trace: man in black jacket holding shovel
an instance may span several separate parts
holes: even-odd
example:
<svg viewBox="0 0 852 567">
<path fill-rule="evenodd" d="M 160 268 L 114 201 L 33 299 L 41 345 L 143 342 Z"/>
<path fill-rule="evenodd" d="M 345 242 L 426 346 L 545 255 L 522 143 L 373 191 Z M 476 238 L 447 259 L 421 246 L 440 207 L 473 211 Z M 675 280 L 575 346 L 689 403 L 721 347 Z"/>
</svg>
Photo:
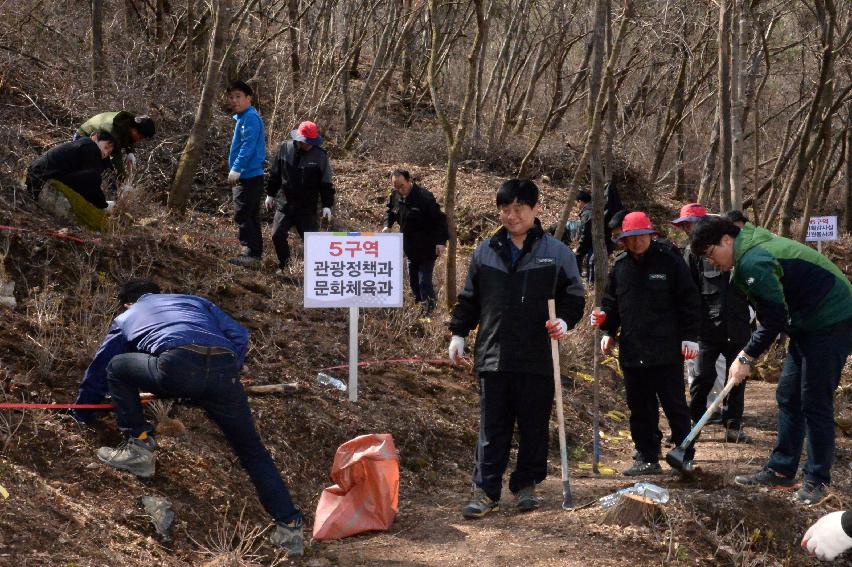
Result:
<svg viewBox="0 0 852 567">
<path fill-rule="evenodd" d="M 519 438 L 517 465 L 509 480 L 509 490 L 515 494 L 518 511 L 530 511 L 539 506 L 534 487 L 547 476 L 548 427 L 554 395 L 554 386 L 550 339 L 563 339 L 582 316 L 585 298 L 574 255 L 567 246 L 544 233 L 537 218 L 539 190 L 532 181 L 512 178 L 501 185 L 496 196 L 502 227 L 494 236 L 480 243 L 471 259 L 465 286 L 458 298 L 449 327 L 453 335 L 448 349 L 452 364 L 460 363 L 466 335 L 479 325 L 475 348 L 475 365 L 480 385 L 480 431 L 475 457 L 472 497 L 461 513 L 466 518 L 478 518 L 499 509 L 503 474 L 508 464 L 515 420 Z M 548 318 L 548 299 L 555 299 L 556 319 Z"/>
<path fill-rule="evenodd" d="M 427 315 L 432 312 L 436 303 L 432 277 L 435 263 L 444 251 L 448 236 L 447 221 L 432 193 L 412 181 L 408 171 L 397 169 L 392 172 L 391 179 L 394 188 L 388 200 L 384 232 L 388 232 L 395 222 L 399 223 L 403 238 L 403 249 L 408 262 L 409 283 L 416 302 L 424 304 L 424 310 Z"/>
</svg>

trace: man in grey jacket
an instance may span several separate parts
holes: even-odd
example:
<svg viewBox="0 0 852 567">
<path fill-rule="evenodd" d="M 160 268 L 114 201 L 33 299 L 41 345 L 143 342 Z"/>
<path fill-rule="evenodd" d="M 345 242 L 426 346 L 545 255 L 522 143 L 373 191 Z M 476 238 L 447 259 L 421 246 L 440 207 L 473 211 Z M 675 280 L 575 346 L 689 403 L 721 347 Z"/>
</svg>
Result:
<svg viewBox="0 0 852 567">
<path fill-rule="evenodd" d="M 515 494 L 518 511 L 530 511 L 539 506 L 534 487 L 547 476 L 548 427 L 554 394 L 554 386 L 550 339 L 563 339 L 582 316 L 585 300 L 574 254 L 567 246 L 544 233 L 537 218 L 539 190 L 532 181 L 512 178 L 501 185 L 496 196 L 502 227 L 494 236 L 480 243 L 471 259 L 465 286 L 458 298 L 449 327 L 453 333 L 448 353 L 453 364 L 460 362 L 466 335 L 479 325 L 475 348 L 475 367 L 480 381 L 480 432 L 475 456 L 474 487 L 470 502 L 461 510 L 464 518 L 478 518 L 497 510 L 502 488 L 502 477 L 508 464 L 514 427 L 517 421 L 519 443 L 516 467 L 510 478 L 509 489 Z M 548 299 L 555 299 L 557 317 L 549 320 Z"/>
</svg>

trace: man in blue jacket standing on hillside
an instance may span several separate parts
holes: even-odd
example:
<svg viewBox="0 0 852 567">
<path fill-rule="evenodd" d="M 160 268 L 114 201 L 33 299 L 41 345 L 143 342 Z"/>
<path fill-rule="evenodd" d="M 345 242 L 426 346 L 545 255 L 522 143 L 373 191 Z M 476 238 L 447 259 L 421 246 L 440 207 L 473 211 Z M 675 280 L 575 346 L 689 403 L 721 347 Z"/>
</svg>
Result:
<svg viewBox="0 0 852 567">
<path fill-rule="evenodd" d="M 272 543 L 286 549 L 289 555 L 301 555 L 303 551 L 302 515 L 295 506 L 275 464 L 256 431 L 246 395 L 238 376 L 248 349 L 249 332 L 207 299 L 191 295 L 161 294 L 159 286 L 151 280 L 134 280 L 124 284 L 119 291 L 119 300 L 127 310 L 114 319 L 107 335 L 99 348 L 80 385 L 77 404 L 97 404 L 109 393 L 115 409 L 117 425 L 127 439 L 116 448 L 102 447 L 97 452 L 98 459 L 108 465 L 146 479 L 154 475 L 156 445 L 153 425 L 146 420 L 139 396 L 140 391 L 152 392 L 159 398 L 184 398 L 201 407 L 220 429 L 250 476 L 262 505 L 278 524 L 271 536 Z M 77 410 L 74 415 L 77 420 L 85 424 L 95 419 L 93 410 Z"/>
<path fill-rule="evenodd" d="M 229 260 L 231 264 L 253 267 L 259 267 L 262 255 L 262 237 L 260 219 L 260 206 L 263 194 L 263 164 L 266 158 L 266 151 L 263 120 L 252 105 L 253 92 L 250 86 L 241 81 L 233 81 L 228 88 L 228 96 L 236 123 L 229 154 L 229 168 L 228 181 L 231 185 L 235 210 L 234 219 L 238 227 L 238 237 L 242 246 L 241 254 Z"/>
</svg>

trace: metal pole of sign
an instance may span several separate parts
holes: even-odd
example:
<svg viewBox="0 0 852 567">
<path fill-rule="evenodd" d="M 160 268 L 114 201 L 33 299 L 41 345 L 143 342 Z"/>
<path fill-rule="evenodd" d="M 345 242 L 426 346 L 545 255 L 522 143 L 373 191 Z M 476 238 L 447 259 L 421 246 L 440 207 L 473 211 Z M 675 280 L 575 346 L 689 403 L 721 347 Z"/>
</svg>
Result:
<svg viewBox="0 0 852 567">
<path fill-rule="evenodd" d="M 817 241 L 817 248 L 819 253 L 822 254 L 822 241 L 820 240 L 821 241 Z"/>
<path fill-rule="evenodd" d="M 359 307 L 355 306 L 349 308 L 349 332 L 349 377 L 348 382 L 349 402 L 357 402 L 358 398 L 358 331 Z"/>
</svg>

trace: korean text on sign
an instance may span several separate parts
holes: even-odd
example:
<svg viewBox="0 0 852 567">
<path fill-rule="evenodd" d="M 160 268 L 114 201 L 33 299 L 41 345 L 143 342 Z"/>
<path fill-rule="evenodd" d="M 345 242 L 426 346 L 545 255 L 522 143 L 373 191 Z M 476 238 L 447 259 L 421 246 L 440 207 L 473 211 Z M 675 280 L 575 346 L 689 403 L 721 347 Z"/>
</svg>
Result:
<svg viewBox="0 0 852 567">
<path fill-rule="evenodd" d="M 806 241 L 826 241 L 837 240 L 837 216 L 821 216 L 810 218 L 807 231 Z"/>
<path fill-rule="evenodd" d="M 305 271 L 304 294 L 305 307 L 398 307 L 402 305 L 402 240 L 400 234 L 344 233 L 305 233 Z"/>
</svg>

